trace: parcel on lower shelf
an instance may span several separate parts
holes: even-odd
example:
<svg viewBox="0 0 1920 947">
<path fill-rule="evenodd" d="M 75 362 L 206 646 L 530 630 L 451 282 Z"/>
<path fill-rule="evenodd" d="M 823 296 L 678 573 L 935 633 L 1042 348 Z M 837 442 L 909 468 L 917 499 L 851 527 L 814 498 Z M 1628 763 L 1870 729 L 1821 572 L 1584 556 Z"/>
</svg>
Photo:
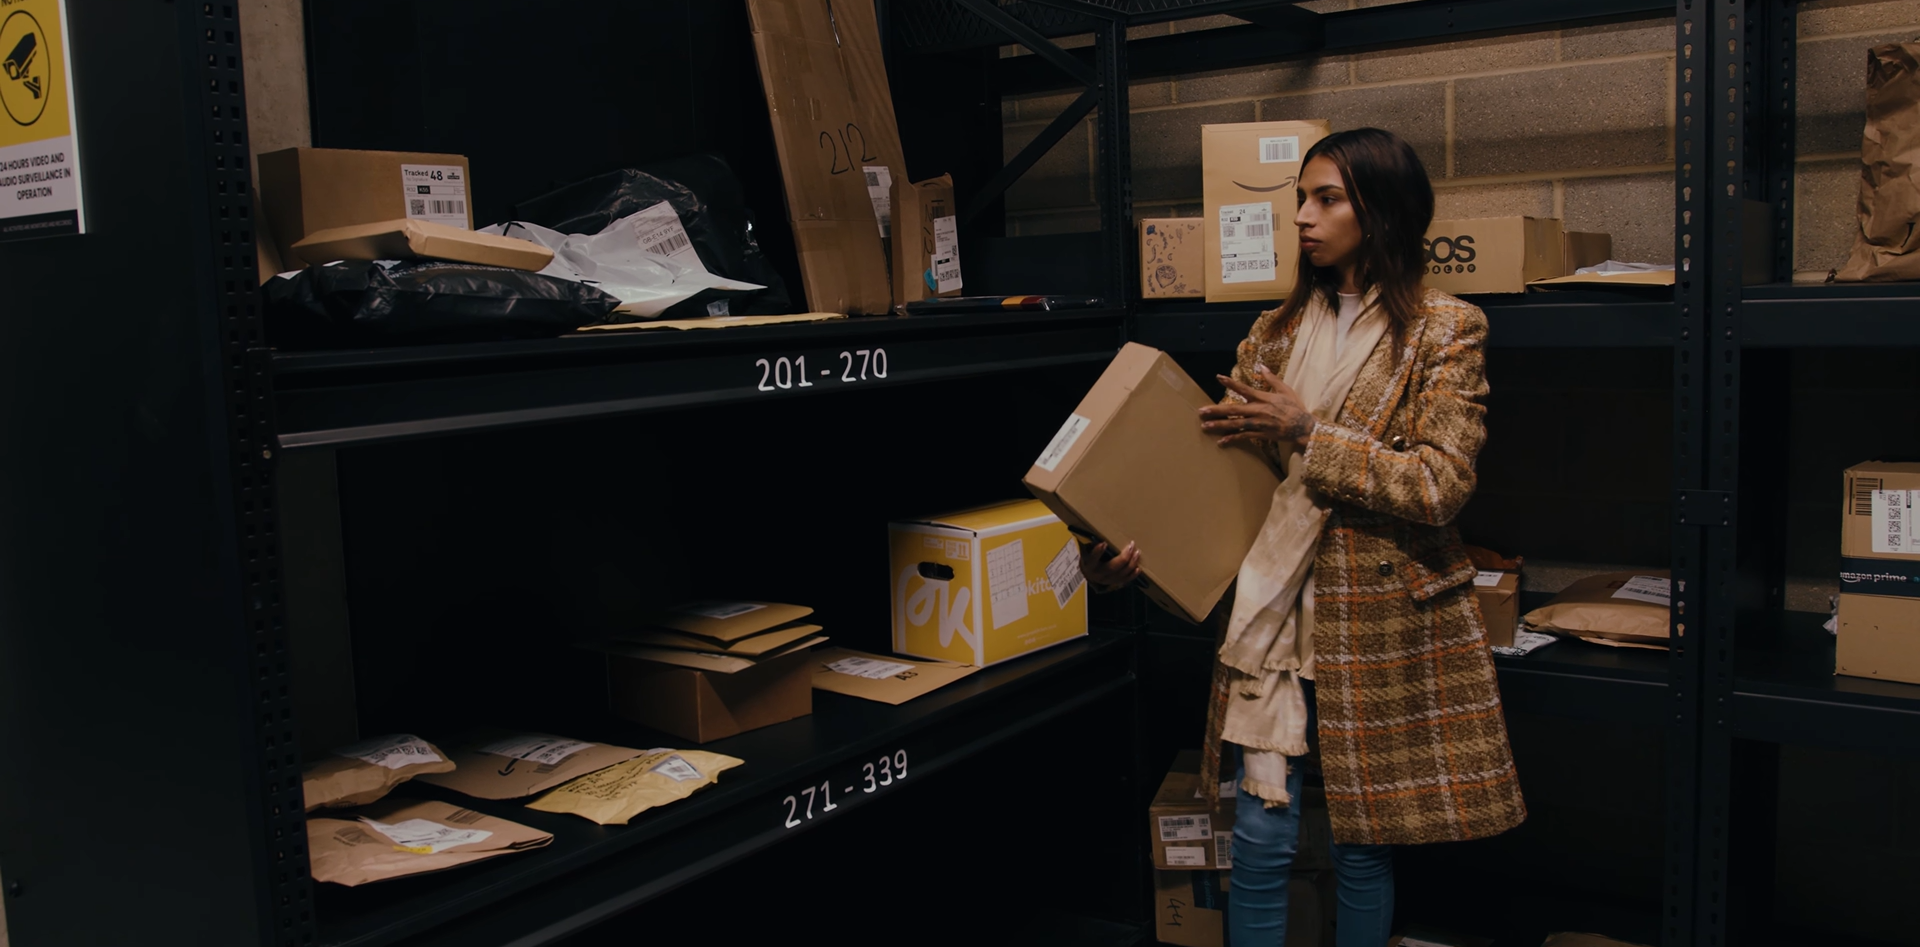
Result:
<svg viewBox="0 0 1920 947">
<path fill-rule="evenodd" d="M 311 876 L 318 881 L 350 886 L 439 871 L 509 854 L 543 847 L 552 841 L 552 834 L 441 801 L 386 800 L 357 811 L 358 818 L 312 817 L 306 820 Z"/>
<path fill-rule="evenodd" d="M 718 773 L 744 764 L 744 760 L 716 753 L 658 748 L 627 761 L 578 778 L 547 793 L 526 806 L 531 809 L 576 815 L 601 824 L 624 825 L 643 811 L 681 800 L 718 781 Z"/>
<path fill-rule="evenodd" d="M 1670 573 L 1666 570 L 1589 575 L 1569 585 L 1545 605 L 1526 613 L 1524 622 L 1530 630 L 1570 635 L 1592 643 L 1617 647 L 1666 649 L 1670 643 Z"/>
<path fill-rule="evenodd" d="M 499 800 L 522 798 L 550 789 L 576 778 L 641 755 L 640 750 L 533 732 L 487 729 L 465 735 L 448 754 L 458 768 L 448 772 L 422 774 L 419 780 L 482 799 Z"/>
<path fill-rule="evenodd" d="M 820 626 L 803 621 L 813 610 L 806 606 L 754 601 L 706 601 L 679 605 L 647 617 L 639 627 L 584 646 L 605 655 L 609 709 L 618 715 L 684 739 L 702 743 L 811 714 L 812 649 L 827 640 Z"/>
<path fill-rule="evenodd" d="M 1208 806 L 1199 780 L 1200 756 L 1196 749 L 1179 752 L 1150 805 L 1148 825 L 1154 866 L 1166 870 L 1232 868 L 1232 840 L 1238 790 L 1230 778 L 1219 785 L 1217 805 Z M 1305 786 L 1292 804 L 1300 809 L 1300 823 L 1293 866 L 1297 870 L 1331 869 L 1331 825 L 1323 791 L 1317 786 Z"/>
<path fill-rule="evenodd" d="M 307 763 L 303 768 L 302 785 L 306 811 L 363 805 L 385 797 L 393 788 L 421 774 L 450 772 L 457 767 L 438 747 L 412 734 L 396 734 L 361 741 L 335 749 L 319 760 Z"/>
<path fill-rule="evenodd" d="M 813 688 L 894 705 L 898 705 L 932 692 L 978 671 L 978 666 L 924 658 L 915 658 L 903 661 L 895 657 L 870 654 L 841 648 L 828 648 L 814 653 Z"/>
<path fill-rule="evenodd" d="M 1201 429 L 1197 410 L 1213 401 L 1165 352 L 1128 342 L 1026 473 L 1024 484 L 1075 531 L 1104 540 L 1117 550 L 1136 542 L 1141 552 L 1146 594 L 1168 611 L 1194 622 L 1203 621 L 1231 585 L 1266 518 L 1279 478 L 1266 460 L 1248 449 L 1222 447 Z"/>
<path fill-rule="evenodd" d="M 1872 461 L 1849 468 L 1844 475 L 1840 590 L 1836 628 L 1836 674 L 1920 684 L 1920 588 L 1920 533 L 1913 520 L 1920 507 L 1920 463 Z"/>
<path fill-rule="evenodd" d="M 893 646 L 896 653 L 985 667 L 1088 634 L 1086 599 L 1077 543 L 1059 517 L 1037 500 L 1015 500 L 961 512 L 890 523 Z"/>
</svg>

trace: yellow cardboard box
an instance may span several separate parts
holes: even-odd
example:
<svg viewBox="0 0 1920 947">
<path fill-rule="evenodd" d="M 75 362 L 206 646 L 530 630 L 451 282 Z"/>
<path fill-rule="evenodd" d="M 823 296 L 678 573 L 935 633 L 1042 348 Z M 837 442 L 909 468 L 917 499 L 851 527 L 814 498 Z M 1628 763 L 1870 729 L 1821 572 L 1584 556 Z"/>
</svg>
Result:
<svg viewBox="0 0 1920 947">
<path fill-rule="evenodd" d="M 890 523 L 893 647 L 900 654 L 985 666 L 1087 635 L 1087 612 L 1076 542 L 1062 521 L 1037 500 L 1017 500 L 936 517 Z"/>
</svg>

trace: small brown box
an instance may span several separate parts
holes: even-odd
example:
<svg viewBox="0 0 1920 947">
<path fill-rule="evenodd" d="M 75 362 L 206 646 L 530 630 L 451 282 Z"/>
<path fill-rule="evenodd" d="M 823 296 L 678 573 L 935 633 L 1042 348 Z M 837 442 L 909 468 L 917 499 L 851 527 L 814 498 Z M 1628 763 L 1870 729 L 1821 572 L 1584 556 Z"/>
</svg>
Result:
<svg viewBox="0 0 1920 947">
<path fill-rule="evenodd" d="M 733 673 L 723 673 L 610 654 L 607 660 L 607 678 L 610 709 L 620 716 L 700 744 L 810 714 L 814 657 L 810 649 L 788 652 Z"/>
<path fill-rule="evenodd" d="M 1202 220 L 1198 218 L 1152 218 L 1141 220 L 1140 268 L 1142 297 L 1149 299 L 1204 298 L 1204 241 L 1200 231 Z"/>
<path fill-rule="evenodd" d="M 1553 218 L 1503 217 L 1433 221 L 1423 241 L 1427 263 L 1424 285 L 1453 294 L 1500 293 L 1524 293 L 1528 282 L 1567 275 L 1566 246 L 1560 220 Z"/>
<path fill-rule="evenodd" d="M 1475 578 L 1475 591 L 1486 625 L 1489 645 L 1493 647 L 1513 647 L 1518 617 L 1519 576 L 1517 572 L 1500 572 L 1488 571 L 1478 573 Z"/>
<path fill-rule="evenodd" d="M 298 269 L 316 261 L 302 259 L 292 248 L 298 241 L 321 230 L 410 218 L 473 229 L 468 159 L 461 155 L 312 148 L 301 147 L 259 155 L 259 192 L 282 265 Z"/>
</svg>

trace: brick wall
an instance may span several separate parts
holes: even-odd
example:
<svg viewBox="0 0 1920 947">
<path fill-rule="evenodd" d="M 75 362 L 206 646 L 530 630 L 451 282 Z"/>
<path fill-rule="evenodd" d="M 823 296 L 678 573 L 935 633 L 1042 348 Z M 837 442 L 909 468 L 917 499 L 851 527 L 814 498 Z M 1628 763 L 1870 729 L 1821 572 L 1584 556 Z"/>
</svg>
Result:
<svg viewBox="0 0 1920 947">
<path fill-rule="evenodd" d="M 1673 29 L 1671 20 L 1646 20 L 1353 54 L 1292 59 L 1269 65 L 1138 82 L 1130 88 L 1135 216 L 1199 216 L 1201 192 L 1198 127 L 1206 123 L 1325 118 L 1337 129 L 1374 125 L 1398 132 L 1418 149 L 1435 183 L 1439 216 L 1458 217 L 1522 214 L 1563 217 L 1569 229 L 1611 232 L 1617 259 L 1672 262 Z M 1851 244 L 1866 49 L 1878 43 L 1920 36 L 1920 0 L 1813 0 L 1801 4 L 1795 268 L 1822 271 L 1842 263 Z M 1092 124 L 1095 114 L 1052 150 L 1007 196 L 1009 234 L 1026 235 L 1097 229 Z M 1010 158 L 1073 98 L 1070 94 L 1013 97 L 1003 103 L 1006 154 Z M 1240 21 L 1217 17 L 1136 29 L 1135 36 L 1216 28 Z M 1383 0 L 1317 0 L 1303 5 L 1322 12 L 1383 4 Z"/>
</svg>

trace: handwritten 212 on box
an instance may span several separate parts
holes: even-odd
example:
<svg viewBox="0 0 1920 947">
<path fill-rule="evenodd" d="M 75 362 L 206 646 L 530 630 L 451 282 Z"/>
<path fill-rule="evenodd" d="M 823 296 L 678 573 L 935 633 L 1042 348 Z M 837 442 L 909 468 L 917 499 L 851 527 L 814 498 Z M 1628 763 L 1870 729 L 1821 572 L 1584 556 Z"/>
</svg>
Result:
<svg viewBox="0 0 1920 947">
<path fill-rule="evenodd" d="M 985 667 L 1088 634 L 1085 582 L 1079 567 L 1079 547 L 1064 523 L 1037 500 L 1017 500 L 939 516 L 890 523 L 893 647 L 897 653 Z"/>
</svg>

